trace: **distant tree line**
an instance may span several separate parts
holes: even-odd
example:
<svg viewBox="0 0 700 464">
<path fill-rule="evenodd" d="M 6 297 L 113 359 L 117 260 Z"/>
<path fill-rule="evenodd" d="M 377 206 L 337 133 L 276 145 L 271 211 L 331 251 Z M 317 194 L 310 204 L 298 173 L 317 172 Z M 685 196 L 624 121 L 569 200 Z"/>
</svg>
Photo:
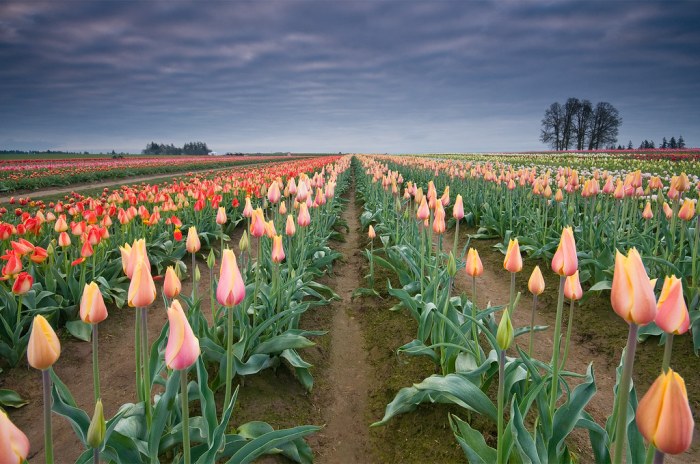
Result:
<svg viewBox="0 0 700 464">
<path fill-rule="evenodd" d="M 199 142 L 191 142 L 185 143 L 183 147 L 177 147 L 172 144 L 160 144 L 153 142 L 149 143 L 146 148 L 142 151 L 143 154 L 156 155 L 206 155 L 211 151 L 208 147 L 206 143 L 197 141 Z"/>
<path fill-rule="evenodd" d="M 576 98 L 569 98 L 563 105 L 557 102 L 553 103 L 547 108 L 543 119 L 540 140 L 558 151 L 574 149 L 579 150 L 595 150 L 612 146 L 617 142 L 618 133 L 622 120 L 617 109 L 608 102 L 599 102 L 595 106 L 588 100 L 580 100 Z"/>
<path fill-rule="evenodd" d="M 669 141 L 666 137 L 663 137 L 662 142 L 658 147 L 655 145 L 654 141 L 643 140 L 638 149 L 681 149 L 686 148 L 686 143 L 681 135 L 677 140 L 673 135 Z M 629 141 L 628 148 L 631 148 L 633 142 Z"/>
<path fill-rule="evenodd" d="M 87 155 L 90 153 L 87 151 L 82 152 L 78 151 L 73 151 L 51 150 L 46 150 L 42 151 L 36 150 L 29 150 L 31 151 L 10 149 L 8 150 L 0 150 L 0 154 L 28 154 L 26 155 L 35 154 L 71 154 L 69 155 L 82 154 Z"/>
</svg>

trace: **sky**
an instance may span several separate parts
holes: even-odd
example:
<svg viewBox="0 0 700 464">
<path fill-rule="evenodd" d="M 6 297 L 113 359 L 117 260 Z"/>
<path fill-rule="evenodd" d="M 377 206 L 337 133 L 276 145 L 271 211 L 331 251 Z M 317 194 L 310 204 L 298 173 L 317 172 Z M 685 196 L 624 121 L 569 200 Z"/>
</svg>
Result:
<svg viewBox="0 0 700 464">
<path fill-rule="evenodd" d="M 611 102 L 623 118 L 618 141 L 623 144 L 683 136 L 688 146 L 700 147 L 700 1 L 426 1 L 411 0 L 241 1 L 71 1 L 3 0 L 0 4 L 0 149 L 112 151 L 139 152 L 151 141 L 181 145 L 189 141 L 203 141 L 218 152 L 458 152 L 543 150 L 539 135 L 545 109 L 555 101 L 563 103 L 568 97 Z"/>
</svg>

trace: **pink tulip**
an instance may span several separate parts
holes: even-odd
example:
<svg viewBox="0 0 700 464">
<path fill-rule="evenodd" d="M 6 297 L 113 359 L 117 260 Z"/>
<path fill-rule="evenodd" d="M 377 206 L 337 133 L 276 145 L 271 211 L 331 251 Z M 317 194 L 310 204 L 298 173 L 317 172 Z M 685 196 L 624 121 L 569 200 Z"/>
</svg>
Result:
<svg viewBox="0 0 700 464">
<path fill-rule="evenodd" d="M 146 307 L 153 303 L 157 294 L 156 288 L 150 270 L 150 265 L 145 262 L 143 258 L 139 256 L 132 276 L 128 294 L 128 305 L 131 307 Z"/>
<path fill-rule="evenodd" d="M 94 281 L 85 285 L 80 304 L 80 317 L 83 322 L 90 324 L 96 324 L 101 322 L 107 318 L 108 314 L 102 295 L 98 286 Z"/>
<path fill-rule="evenodd" d="M 216 223 L 219 225 L 224 225 L 227 221 L 227 217 L 225 207 L 219 207 L 217 211 L 216 219 Z"/>
<path fill-rule="evenodd" d="M 674 276 L 666 277 L 657 305 L 657 314 L 654 322 L 663 330 L 668 333 L 675 334 L 682 334 L 688 331 L 690 321 L 687 307 L 683 297 L 682 281 Z"/>
<path fill-rule="evenodd" d="M 222 306 L 230 307 L 239 304 L 245 297 L 245 286 L 238 267 L 235 255 L 231 249 L 225 249 L 223 252 L 220 270 L 220 276 L 216 292 L 217 300 Z"/>
<path fill-rule="evenodd" d="M 553 257 L 551 266 L 553 271 L 561 276 L 571 276 L 577 271 L 578 267 L 577 252 L 572 227 L 565 227 L 562 232 L 560 242 L 556 252 Z"/>
<path fill-rule="evenodd" d="M 655 319 L 657 311 L 654 292 L 640 256 L 636 249 L 632 247 L 626 257 L 617 250 L 611 293 L 611 301 L 614 311 L 627 322 L 639 325 L 646 325 Z"/>
<path fill-rule="evenodd" d="M 454 206 L 453 207 L 453 217 L 458 221 L 464 218 L 464 214 L 463 201 L 462 197 L 459 193 L 456 197 Z"/>
<path fill-rule="evenodd" d="M 30 446 L 29 440 L 23 432 L 13 424 L 5 412 L 0 409 L 0 463 L 5 464 L 20 464 L 25 462 L 29 454 Z"/>
<path fill-rule="evenodd" d="M 306 203 L 300 203 L 299 207 L 299 211 L 297 220 L 297 224 L 301 227 L 305 227 L 310 225 L 311 220 Z"/>
<path fill-rule="evenodd" d="M 169 329 L 168 340 L 165 352 L 165 360 L 168 368 L 176 370 L 185 370 L 195 363 L 201 352 L 200 350 L 199 341 L 195 336 L 184 312 L 178 300 L 173 300 L 171 306 L 167 309 L 167 313 L 169 322 Z"/>
</svg>

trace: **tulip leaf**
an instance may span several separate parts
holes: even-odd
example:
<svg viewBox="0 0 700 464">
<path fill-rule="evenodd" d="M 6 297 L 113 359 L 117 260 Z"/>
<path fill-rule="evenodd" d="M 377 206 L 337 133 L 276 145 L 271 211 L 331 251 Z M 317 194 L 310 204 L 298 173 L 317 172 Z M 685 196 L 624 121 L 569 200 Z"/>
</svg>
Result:
<svg viewBox="0 0 700 464">
<path fill-rule="evenodd" d="M 29 401 L 22 398 L 18 393 L 13 390 L 7 389 L 0 389 L 0 406 L 6 407 L 19 408 L 29 403 Z"/>
<path fill-rule="evenodd" d="M 75 321 L 70 321 L 65 324 L 66 328 L 70 334 L 79 339 L 88 342 L 91 340 L 92 329 L 91 325 L 86 323 L 81 320 L 73 320 Z"/>
<path fill-rule="evenodd" d="M 320 429 L 320 427 L 307 425 L 297 427 L 290 429 L 279 430 L 263 434 L 250 441 L 236 452 L 227 463 L 230 464 L 246 464 L 251 462 L 260 456 L 275 448 L 282 446 L 297 439 L 314 433 Z"/>
<path fill-rule="evenodd" d="M 452 429 L 455 436 L 467 458 L 468 462 L 475 464 L 490 464 L 497 462 L 497 451 L 486 444 L 484 437 L 482 433 L 474 429 L 467 423 L 463 421 L 453 414 L 450 414 L 449 418 Z"/>
</svg>

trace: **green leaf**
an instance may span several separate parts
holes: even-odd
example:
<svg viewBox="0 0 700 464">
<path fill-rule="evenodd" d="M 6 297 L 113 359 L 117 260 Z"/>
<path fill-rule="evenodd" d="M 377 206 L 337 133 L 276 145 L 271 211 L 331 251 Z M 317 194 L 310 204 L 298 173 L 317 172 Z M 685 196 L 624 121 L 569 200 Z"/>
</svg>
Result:
<svg viewBox="0 0 700 464">
<path fill-rule="evenodd" d="M 283 334 L 273 337 L 259 344 L 254 351 L 255 354 L 270 353 L 279 353 L 288 349 L 300 349 L 316 345 L 305 337 L 287 333 L 283 333 Z"/>
<path fill-rule="evenodd" d="M 70 321 L 65 324 L 66 328 L 70 334 L 79 339 L 85 341 L 89 342 L 91 339 L 91 335 L 92 329 L 91 325 L 86 323 L 81 320 L 73 320 L 75 321 Z"/>
<path fill-rule="evenodd" d="M 6 389 L 0 389 L 0 405 L 6 407 L 19 408 L 29 403 L 29 401 L 24 399 L 16 392 L 12 390 Z"/>
<path fill-rule="evenodd" d="M 598 282 L 589 288 L 589 291 L 596 291 L 611 290 L 612 288 L 612 282 L 608 280 L 604 280 L 599 282 Z"/>
<path fill-rule="evenodd" d="M 452 414 L 448 417 L 454 434 L 465 454 L 469 463 L 476 464 L 491 464 L 496 462 L 497 454 L 496 450 L 487 445 L 481 432 L 475 430 L 469 426 L 469 424 L 463 421 L 456 416 Z"/>
<path fill-rule="evenodd" d="M 230 464 L 246 464 L 251 462 L 263 454 L 273 449 L 320 430 L 320 427 L 307 425 L 298 427 L 270 432 L 253 439 L 237 451 L 228 462 Z"/>
</svg>

